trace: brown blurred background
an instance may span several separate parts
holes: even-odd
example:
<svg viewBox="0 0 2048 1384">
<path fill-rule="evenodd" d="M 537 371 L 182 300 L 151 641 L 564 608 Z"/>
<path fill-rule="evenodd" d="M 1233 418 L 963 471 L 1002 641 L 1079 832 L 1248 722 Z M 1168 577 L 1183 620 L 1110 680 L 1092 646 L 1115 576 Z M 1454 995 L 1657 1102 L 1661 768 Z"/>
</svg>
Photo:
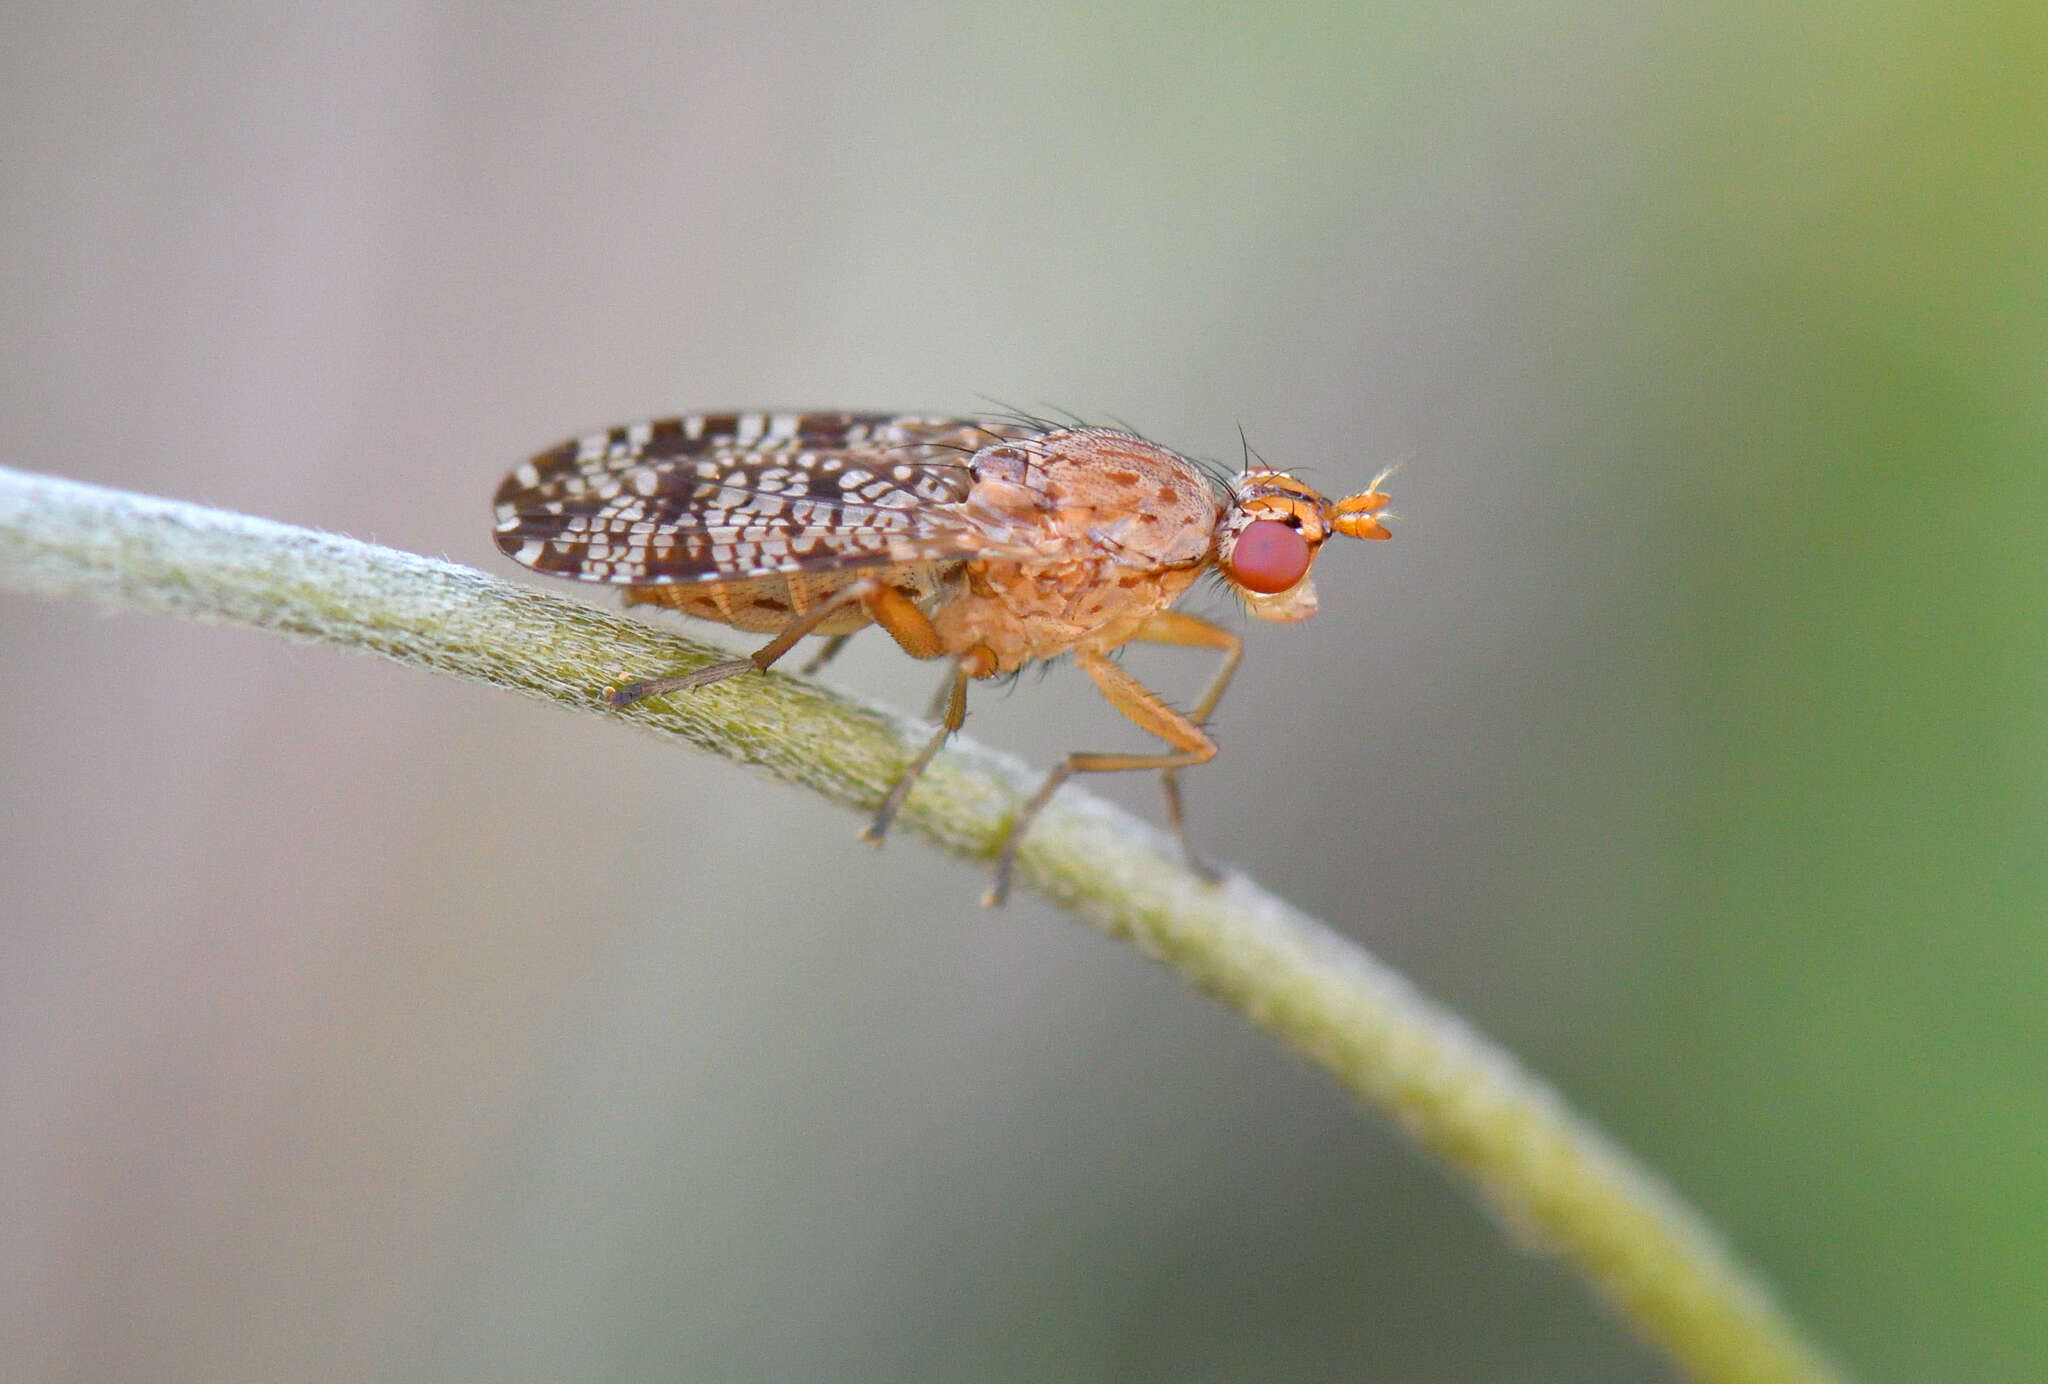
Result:
<svg viewBox="0 0 2048 1384">
<path fill-rule="evenodd" d="M 1064 407 L 1228 460 L 1239 438 L 1336 490 L 1399 460 L 1396 541 L 1330 552 L 1311 625 L 1259 628 L 1218 725 L 1224 756 L 1188 780 L 1198 837 L 1384 956 L 1513 1048 L 1695 1200 L 1863 1378 L 2036 1380 L 2048 1375 L 2048 1056 L 2043 805 L 2048 393 L 2048 12 L 2031 5 L 1243 7 L 641 6 L 580 18 L 529 7 L 128 7 L 89 3 L 0 16 L 1 462 L 243 510 L 512 572 L 490 544 L 488 495 L 507 466 L 577 430 L 692 406 Z M 506 696 L 263 637 L 0 597 L 0 1374 L 10 1379 L 1654 1380 L 1664 1375 L 1562 1272 L 1519 1249 L 1375 1117 L 1148 963 L 1029 899 L 985 914 L 979 874 L 904 838 L 872 854 L 851 817 L 718 762 Z M 969 732 L 1048 764 L 1064 749 L 1141 743 L 1070 669 L 977 700 Z M 915 708 L 934 677 L 871 637 L 832 676 Z M 1132 665 L 1187 701 L 1204 664 L 1162 651 Z M 1101 786 L 1149 815 L 1151 781 Z"/>
</svg>

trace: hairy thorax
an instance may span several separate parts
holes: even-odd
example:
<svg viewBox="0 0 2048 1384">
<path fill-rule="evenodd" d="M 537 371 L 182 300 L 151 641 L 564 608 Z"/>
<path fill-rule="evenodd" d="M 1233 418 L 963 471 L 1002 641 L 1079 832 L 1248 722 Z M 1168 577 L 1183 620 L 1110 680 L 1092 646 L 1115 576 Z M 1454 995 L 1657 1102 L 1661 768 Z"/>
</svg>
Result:
<svg viewBox="0 0 2048 1384">
<path fill-rule="evenodd" d="M 1128 641 L 1148 618 L 1170 606 L 1198 578 L 1199 568 L 1134 571 L 1108 558 L 1087 561 L 1033 565 L 985 560 L 969 564 L 966 592 L 939 609 L 934 621 L 947 653 L 963 653 L 980 644 L 995 654 L 995 673 L 1011 673 L 1034 659 L 1049 659 L 1083 648 L 1106 652 Z"/>
<path fill-rule="evenodd" d="M 1084 648 L 1105 652 L 1126 642 L 1148 618 L 1174 604 L 1210 561 L 1221 504 L 1207 480 L 1178 454 L 1137 438 L 1104 430 L 1078 429 L 1045 440 L 1056 445 L 985 449 L 976 459 L 976 483 L 966 506 L 991 531 L 1005 534 L 1004 555 L 977 558 L 966 563 L 966 591 L 937 610 L 934 621 L 946 651 L 960 654 L 980 644 L 995 654 L 996 672 L 1012 672 L 1026 663 Z"/>
</svg>

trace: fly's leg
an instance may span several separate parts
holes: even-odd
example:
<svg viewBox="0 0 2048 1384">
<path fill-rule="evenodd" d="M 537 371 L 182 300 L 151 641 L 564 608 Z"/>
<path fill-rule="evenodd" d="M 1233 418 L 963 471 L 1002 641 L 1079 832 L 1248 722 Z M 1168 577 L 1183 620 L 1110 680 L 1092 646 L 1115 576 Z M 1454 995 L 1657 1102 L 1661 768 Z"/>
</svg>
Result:
<svg viewBox="0 0 2048 1384">
<path fill-rule="evenodd" d="M 1187 719 L 1205 727 L 1237 669 L 1242 655 L 1241 637 L 1200 617 L 1176 611 L 1166 611 L 1150 617 L 1133 636 L 1133 640 L 1185 647 L 1209 648 L 1222 651 L 1224 661 Z M 1167 824 L 1174 834 L 1190 867 L 1214 884 L 1221 874 L 1195 849 L 1186 831 L 1182 800 L 1175 766 L 1162 769 L 1161 782 Z"/>
<path fill-rule="evenodd" d="M 801 676 L 810 677 L 816 674 L 840 653 L 846 644 L 852 637 L 851 633 L 828 636 L 823 645 L 800 669 Z"/>
<path fill-rule="evenodd" d="M 923 719 L 933 722 L 940 722 L 947 718 L 956 697 L 961 695 L 956 685 L 956 679 L 950 671 L 948 677 L 942 681 L 928 705 Z M 964 719 L 964 708 L 961 713 Z"/>
<path fill-rule="evenodd" d="M 964 723 L 968 679 L 989 676 L 995 668 L 994 654 L 983 646 L 977 646 L 956 661 L 934 704 L 930 719 L 940 720 L 940 728 L 905 769 L 892 786 L 869 826 L 860 833 L 861 839 L 880 845 L 912 789 L 943 745 Z"/>
<path fill-rule="evenodd" d="M 1008 895 L 1017 847 L 1034 819 L 1065 780 L 1075 773 L 1157 769 L 1167 771 L 1205 762 L 1215 756 L 1216 745 L 1194 719 L 1172 708 L 1103 653 L 1087 650 L 1076 652 L 1076 663 L 1092 679 L 1110 704 L 1135 724 L 1174 747 L 1171 751 L 1149 754 L 1071 752 L 1017 814 L 999 852 L 993 883 L 983 902 L 993 907 L 1002 904 Z"/>
<path fill-rule="evenodd" d="M 860 604 L 875 623 L 881 624 L 912 657 L 926 660 L 942 653 L 939 637 L 927 617 L 903 591 L 870 577 L 848 586 L 799 617 L 749 657 L 718 662 L 688 674 L 630 683 L 605 689 L 605 700 L 614 707 L 623 707 L 650 696 L 702 687 L 747 672 L 766 670 L 827 619 L 849 605 Z"/>
<path fill-rule="evenodd" d="M 648 696 L 703 686 L 750 671 L 765 671 L 833 613 L 855 602 L 910 655 L 923 661 L 943 654 L 942 640 L 929 618 L 906 592 L 869 577 L 848 587 L 795 620 L 749 658 L 722 661 L 690 674 L 635 683 L 607 690 L 606 700 L 619 707 Z M 879 845 L 912 789 L 946 740 L 964 723 L 966 680 L 990 676 L 997 668 L 994 653 L 979 644 L 957 659 L 943 693 L 946 710 L 939 730 L 898 777 L 862 837 Z"/>
</svg>

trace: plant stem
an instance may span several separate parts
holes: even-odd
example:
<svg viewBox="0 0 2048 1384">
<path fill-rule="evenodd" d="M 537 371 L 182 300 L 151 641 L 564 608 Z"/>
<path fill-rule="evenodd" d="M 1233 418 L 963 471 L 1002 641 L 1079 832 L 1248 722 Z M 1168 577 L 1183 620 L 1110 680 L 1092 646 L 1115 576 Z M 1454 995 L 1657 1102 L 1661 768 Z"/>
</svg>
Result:
<svg viewBox="0 0 2048 1384">
<path fill-rule="evenodd" d="M 1238 876 L 1212 888 L 1182 867 L 1163 836 L 1118 809 L 1068 787 L 1035 824 L 1018 856 L 1018 880 L 1166 964 L 1332 1074 L 1465 1178 L 1517 1236 L 1561 1255 L 1642 1335 L 1703 1381 L 1823 1381 L 1838 1377 L 1689 1207 L 1504 1053 L 1349 940 Z M 684 740 L 869 812 L 929 731 L 902 716 L 782 675 L 739 678 L 692 694 L 609 709 L 599 692 L 619 670 L 692 669 L 724 651 L 459 566 L 236 514 L 0 468 L 0 586 L 198 620 L 262 628 L 490 684 Z M 899 821 L 955 854 L 987 859 L 1036 777 L 1016 761 L 957 737 L 912 794 Z"/>
</svg>

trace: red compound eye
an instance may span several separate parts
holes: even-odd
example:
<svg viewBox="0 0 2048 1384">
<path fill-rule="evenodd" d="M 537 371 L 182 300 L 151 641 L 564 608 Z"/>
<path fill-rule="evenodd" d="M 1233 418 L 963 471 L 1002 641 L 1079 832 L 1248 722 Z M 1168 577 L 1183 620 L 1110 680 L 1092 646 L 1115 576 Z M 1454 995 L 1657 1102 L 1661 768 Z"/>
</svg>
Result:
<svg viewBox="0 0 2048 1384">
<path fill-rule="evenodd" d="M 1229 574 L 1234 582 L 1253 593 L 1274 594 L 1285 591 L 1297 584 L 1307 572 L 1311 563 L 1309 545 L 1298 530 L 1287 523 L 1271 520 L 1260 520 L 1247 525 L 1237 537 L 1228 562 Z"/>
</svg>

